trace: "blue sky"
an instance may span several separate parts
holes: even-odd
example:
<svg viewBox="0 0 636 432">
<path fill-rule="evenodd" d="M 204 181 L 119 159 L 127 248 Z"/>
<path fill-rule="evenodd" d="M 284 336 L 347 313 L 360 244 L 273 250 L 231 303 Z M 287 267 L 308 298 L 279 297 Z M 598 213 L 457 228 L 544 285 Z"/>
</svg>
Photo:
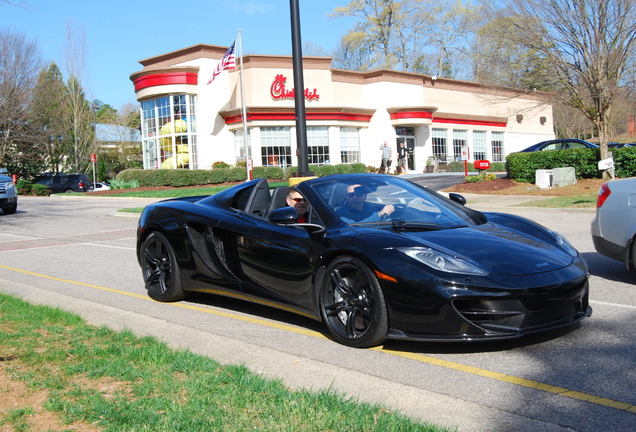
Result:
<svg viewBox="0 0 636 432">
<path fill-rule="evenodd" d="M 128 76 L 141 69 L 140 60 L 201 43 L 229 46 L 241 29 L 244 54 L 291 55 L 290 2 L 285 0 L 105 0 L 23 0 L 26 8 L 12 6 L 0 1 L 0 28 L 17 31 L 39 44 L 44 60 L 56 62 L 66 76 L 64 54 L 67 23 L 85 30 L 87 54 L 87 78 L 85 84 L 90 99 L 98 99 L 118 109 L 128 102 L 136 102 L 133 86 Z M 347 18 L 332 19 L 327 17 L 336 7 L 348 5 L 348 0 L 299 0 L 302 44 L 309 42 L 331 52 L 337 45 L 342 35 L 354 26 L 354 20 Z M 17 4 L 21 0 L 10 0 Z"/>
</svg>

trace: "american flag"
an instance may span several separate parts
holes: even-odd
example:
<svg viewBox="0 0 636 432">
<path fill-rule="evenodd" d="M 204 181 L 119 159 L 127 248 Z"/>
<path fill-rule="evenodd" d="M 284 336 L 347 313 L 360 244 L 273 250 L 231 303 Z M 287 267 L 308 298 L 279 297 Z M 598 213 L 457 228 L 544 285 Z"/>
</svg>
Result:
<svg viewBox="0 0 636 432">
<path fill-rule="evenodd" d="M 213 80 L 223 71 L 227 69 L 235 69 L 235 41 L 226 52 L 219 63 L 214 71 L 212 76 L 208 84 L 212 83 Z"/>
</svg>

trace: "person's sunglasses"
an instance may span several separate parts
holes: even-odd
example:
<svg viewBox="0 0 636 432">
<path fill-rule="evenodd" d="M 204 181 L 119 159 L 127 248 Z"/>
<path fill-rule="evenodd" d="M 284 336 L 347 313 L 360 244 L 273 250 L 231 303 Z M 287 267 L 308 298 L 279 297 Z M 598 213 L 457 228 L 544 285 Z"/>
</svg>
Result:
<svg viewBox="0 0 636 432">
<path fill-rule="evenodd" d="M 349 198 L 352 198 L 356 196 L 359 197 L 361 197 L 367 194 L 363 193 L 355 192 L 346 193 Z"/>
<path fill-rule="evenodd" d="M 304 198 L 289 198 L 292 200 L 298 203 L 298 202 L 302 202 L 302 201 L 306 202 L 306 199 Z"/>
</svg>

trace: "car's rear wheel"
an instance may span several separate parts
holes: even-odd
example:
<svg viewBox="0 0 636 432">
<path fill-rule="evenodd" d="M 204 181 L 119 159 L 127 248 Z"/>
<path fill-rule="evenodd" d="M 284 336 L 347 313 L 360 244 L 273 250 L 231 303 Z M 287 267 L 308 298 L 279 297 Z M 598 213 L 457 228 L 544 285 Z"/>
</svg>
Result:
<svg viewBox="0 0 636 432">
<path fill-rule="evenodd" d="M 146 288 L 150 297 L 159 301 L 166 302 L 180 300 L 184 298 L 184 293 L 181 285 L 178 265 L 176 259 L 174 252 L 169 242 L 165 236 L 159 232 L 152 232 L 143 243 L 141 257 L 141 267 Z"/>
<path fill-rule="evenodd" d="M 388 331 L 388 319 L 386 305 L 380 285 L 374 273 L 361 261 L 353 257 L 345 256 L 336 259 L 328 267 L 321 285 L 320 296 L 320 307 L 322 318 L 335 340 L 345 345 L 358 348 L 379 345 L 386 339 Z"/>
</svg>

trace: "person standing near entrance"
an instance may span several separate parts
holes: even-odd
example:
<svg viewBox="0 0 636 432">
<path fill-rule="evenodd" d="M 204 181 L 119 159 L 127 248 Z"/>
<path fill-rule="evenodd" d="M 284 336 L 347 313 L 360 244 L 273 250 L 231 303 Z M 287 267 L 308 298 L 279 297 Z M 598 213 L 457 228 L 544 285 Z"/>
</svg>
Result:
<svg viewBox="0 0 636 432">
<path fill-rule="evenodd" d="M 392 150 L 390 146 L 389 147 L 387 141 L 384 141 L 383 145 L 379 148 L 382 152 L 382 160 L 381 164 L 380 173 L 389 173 L 392 155 Z"/>
<path fill-rule="evenodd" d="M 409 149 L 405 147 L 404 141 L 399 144 L 398 153 L 398 164 L 397 166 L 398 174 L 406 174 L 407 166 L 408 150 Z"/>
</svg>

